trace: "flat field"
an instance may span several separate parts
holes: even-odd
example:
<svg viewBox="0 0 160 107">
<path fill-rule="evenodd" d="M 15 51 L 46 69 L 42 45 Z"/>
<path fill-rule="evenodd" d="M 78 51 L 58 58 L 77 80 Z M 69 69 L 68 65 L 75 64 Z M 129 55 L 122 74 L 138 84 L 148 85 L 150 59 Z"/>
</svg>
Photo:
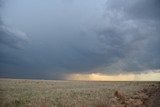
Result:
<svg viewBox="0 0 160 107">
<path fill-rule="evenodd" d="M 158 82 L 118 82 L 96 81 L 78 81 L 44 80 L 38 80 L 16 79 L 2 79 L 1 77 L 0 82 L 0 107 L 141 107 L 160 107 L 160 106 L 158 106 L 159 102 L 157 102 L 157 99 L 160 99 L 159 93 L 156 92 L 158 92 L 160 83 Z M 154 104 L 156 100 L 156 104 L 152 105 Z"/>
</svg>

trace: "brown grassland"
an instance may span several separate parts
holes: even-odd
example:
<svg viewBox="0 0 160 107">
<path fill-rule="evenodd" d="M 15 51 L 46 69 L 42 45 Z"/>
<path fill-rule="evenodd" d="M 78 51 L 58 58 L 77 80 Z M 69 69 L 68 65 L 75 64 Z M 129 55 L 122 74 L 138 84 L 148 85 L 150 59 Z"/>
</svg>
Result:
<svg viewBox="0 0 160 107">
<path fill-rule="evenodd" d="M 0 107 L 160 107 L 158 100 L 160 99 L 159 92 L 158 93 L 160 83 L 158 82 L 118 82 L 96 81 L 80 81 L 46 80 L 42 80 L 8 79 L 2 79 L 1 77 L 0 82 Z"/>
</svg>

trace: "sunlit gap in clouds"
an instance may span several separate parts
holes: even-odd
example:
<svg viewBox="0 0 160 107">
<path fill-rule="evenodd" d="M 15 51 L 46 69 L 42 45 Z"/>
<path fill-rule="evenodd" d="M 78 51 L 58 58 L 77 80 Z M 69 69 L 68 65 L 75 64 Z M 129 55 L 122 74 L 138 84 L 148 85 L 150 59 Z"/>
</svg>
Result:
<svg viewBox="0 0 160 107">
<path fill-rule="evenodd" d="M 84 80 L 85 82 L 85 80 L 89 81 L 87 80 L 92 81 L 160 81 L 160 72 L 159 72 L 160 70 L 149 70 L 144 72 L 138 73 L 133 73 L 135 72 L 129 73 L 122 73 L 114 75 L 110 74 L 96 73 L 90 73 L 86 74 L 85 72 L 85 74 L 81 73 L 75 73 L 67 75 L 66 74 L 66 79 L 69 80 Z"/>
</svg>

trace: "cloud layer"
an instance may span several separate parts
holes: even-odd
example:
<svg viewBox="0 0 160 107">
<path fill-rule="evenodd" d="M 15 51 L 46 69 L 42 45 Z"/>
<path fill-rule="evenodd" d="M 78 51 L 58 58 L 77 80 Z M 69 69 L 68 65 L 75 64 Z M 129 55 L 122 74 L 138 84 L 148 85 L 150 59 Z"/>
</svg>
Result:
<svg viewBox="0 0 160 107">
<path fill-rule="evenodd" d="M 8 76 L 12 76 L 10 74 L 11 68 L 12 69 L 15 69 L 14 65 L 18 66 L 21 66 L 19 65 L 20 61 L 19 60 L 22 58 L 16 57 L 20 55 L 16 53 L 16 51 L 18 52 L 23 49 L 25 48 L 23 47 L 27 44 L 28 40 L 28 39 L 27 35 L 23 32 L 14 28 L 7 26 L 3 21 L 1 16 L 1 12 L 0 15 L 0 75 L 3 76 L 6 74 L 2 72 L 7 72 L 7 74 Z M 3 6 L 5 2 L 1 0 L 0 1 L 0 9 L 1 9 L 5 6 Z M 6 69 L 10 69 L 10 70 L 8 70 Z M 18 61 L 18 65 L 17 64 Z M 13 68 L 11 67 L 13 66 Z M 6 71 L 10 71 L 8 72 Z"/>
<path fill-rule="evenodd" d="M 86 1 L 72 0 L 68 2 L 64 0 L 47 1 L 31 0 L 15 0 L 14 2 L 10 0 L 11 1 L 5 1 L 5 6 L 0 2 L 2 10 L 0 20 L 0 76 L 27 78 L 41 78 L 52 79 L 63 78 L 63 74 L 72 73 L 100 72 L 114 74 L 120 73 L 124 71 L 133 72 L 143 72 L 144 70 L 155 69 L 160 69 L 160 30 L 160 4 L 159 0 L 135 0 L 131 1 L 127 0 L 96 0 L 94 1 L 90 0 Z M 28 37 L 24 32 L 28 34 L 30 42 L 27 44 Z M 23 32 L 16 29 L 23 29 Z"/>
<path fill-rule="evenodd" d="M 23 47 L 22 43 L 28 41 L 28 38 L 25 33 L 22 32 L 18 30 L 15 30 L 11 28 L 6 26 L 7 25 L 1 24 L 0 27 L 0 43 L 8 46 L 14 48 L 18 48 L 19 49 L 23 48 Z"/>
<path fill-rule="evenodd" d="M 3 44 L 13 48 L 20 48 L 24 47 L 20 44 L 23 42 L 27 41 L 28 39 L 27 35 L 23 32 L 10 27 L 4 24 L 4 21 L 3 23 L 1 16 L 0 18 L 0 42 L 1 46 Z M 2 5 L 3 3 L 4 5 L 4 1 L 0 0 L 0 9 Z"/>
<path fill-rule="evenodd" d="M 132 71 L 133 70 L 141 70 L 152 69 L 156 69 L 160 68 L 160 55 L 159 57 L 160 51 L 160 45 L 158 41 L 160 41 L 160 33 L 159 29 L 160 29 L 160 17 L 159 13 L 160 9 L 160 2 L 157 0 L 149 1 L 151 0 L 140 0 L 142 1 L 137 0 L 131 1 L 124 0 L 120 0 L 116 2 L 114 1 L 108 0 L 106 3 L 106 9 L 103 20 L 104 24 L 99 26 L 100 27 L 97 32 L 98 36 L 99 34 L 100 41 L 106 45 L 106 53 L 110 55 L 110 59 L 118 58 L 115 62 L 117 67 L 112 68 Z"/>
</svg>

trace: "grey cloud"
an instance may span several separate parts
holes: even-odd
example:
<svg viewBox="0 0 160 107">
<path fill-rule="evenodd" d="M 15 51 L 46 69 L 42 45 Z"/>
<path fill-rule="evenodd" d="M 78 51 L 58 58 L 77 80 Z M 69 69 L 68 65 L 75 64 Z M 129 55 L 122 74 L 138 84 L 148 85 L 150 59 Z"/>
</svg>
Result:
<svg viewBox="0 0 160 107">
<path fill-rule="evenodd" d="M 0 0 L 0 8 L 2 5 L 2 0 Z"/>
<path fill-rule="evenodd" d="M 160 8 L 160 4 L 159 0 L 140 0 L 142 1 L 136 0 L 130 1 L 124 0 L 120 0 L 116 1 L 108 0 L 106 4 L 106 9 L 104 17 L 104 23 L 108 25 L 99 28 L 105 29 L 103 30 L 97 30 L 97 34 L 99 39 L 102 35 L 103 37 L 101 41 L 100 39 L 101 42 L 106 44 L 106 49 L 111 56 L 112 59 L 119 56 L 119 58 L 115 62 L 110 64 L 117 64 L 118 67 L 115 67 L 111 69 L 119 70 L 136 71 L 150 69 L 159 69 L 160 67 L 160 55 L 159 57 L 160 51 L 159 52 L 160 47 L 159 40 L 160 18 L 159 20 L 160 14 L 159 16 Z M 115 57 L 113 53 L 117 54 Z"/>
<path fill-rule="evenodd" d="M 1 47 L 0 56 L 0 68 L 1 72 L 0 76 L 4 76 L 32 78 L 48 78 L 52 79 L 59 78 L 63 78 L 63 73 L 80 72 L 95 72 L 102 71 L 105 73 L 117 73 L 125 70 L 130 72 L 149 69 L 160 69 L 160 43 L 159 45 L 160 37 L 160 21 L 159 14 L 160 8 L 158 0 L 109 0 L 105 1 L 93 0 L 82 1 L 76 0 L 70 0 L 70 2 L 66 2 L 65 0 L 44 1 L 34 0 L 15 0 L 14 2 L 10 0 L 11 1 L 5 1 L 5 5 L 3 11 L 5 14 L 2 15 L 5 20 L 11 27 L 7 26 L 2 20 L 2 16 L 0 19 L 0 49 Z M 29 36 L 30 43 L 26 45 L 28 38 L 26 34 L 14 28 L 22 28 Z"/>
<path fill-rule="evenodd" d="M 10 27 L 4 24 L 3 20 L 2 22 L 2 17 L 0 17 L 0 45 L 1 45 L 3 44 L 13 48 L 23 48 L 23 42 L 27 42 L 28 40 L 28 39 L 27 35 L 23 32 L 16 29 Z M 1 0 L 0 1 L 0 8 L 2 8 L 3 2 L 5 1 Z"/>
<path fill-rule="evenodd" d="M 19 56 L 16 51 L 19 50 L 17 51 L 24 49 L 24 47 L 27 43 L 29 41 L 28 37 L 25 33 L 14 28 L 10 27 L 3 23 L 6 23 L 2 21 L 2 17 L 0 15 L 0 74 L 2 73 L 3 67 L 6 65 L 4 64 L 8 65 L 13 64 L 13 65 L 20 64 L 20 66 L 22 62 L 18 59 L 22 59 L 17 57 L 18 56 Z M 0 0 L 0 8 L 4 8 L 2 7 L 4 2 L 5 1 Z M 9 67 L 6 68 L 9 69 Z"/>
<path fill-rule="evenodd" d="M 149 0 L 143 0 L 139 1 L 137 0 L 135 4 L 130 8 L 129 7 L 127 11 L 126 9 L 128 15 L 129 13 L 133 18 L 136 17 L 140 19 L 142 18 L 143 19 L 151 19 L 158 20 L 160 19 L 160 15 L 158 14 L 160 14 L 159 9 L 160 11 L 160 1 L 158 0 L 151 0 L 153 1 Z"/>
<path fill-rule="evenodd" d="M 7 25 L 1 24 L 0 27 L 0 43 L 6 45 L 10 47 L 19 49 L 23 49 L 23 43 L 27 42 L 28 40 L 28 38 L 26 34 L 18 30 L 13 30 L 15 29 L 5 26 Z"/>
<path fill-rule="evenodd" d="M 160 4 L 160 1 L 158 0 L 140 0 L 142 1 L 136 0 L 129 1 L 125 0 L 123 0 L 117 1 L 119 0 L 115 1 L 117 2 L 109 0 L 106 2 L 107 8 L 106 6 L 107 11 L 109 8 L 109 10 L 112 9 L 113 11 L 122 12 L 126 15 L 126 18 L 131 17 L 129 18 L 135 19 L 133 18 L 146 19 L 150 18 L 155 19 L 159 19 L 160 14 L 159 16 L 158 12 L 159 13 L 160 6 L 159 8 Z"/>
</svg>

